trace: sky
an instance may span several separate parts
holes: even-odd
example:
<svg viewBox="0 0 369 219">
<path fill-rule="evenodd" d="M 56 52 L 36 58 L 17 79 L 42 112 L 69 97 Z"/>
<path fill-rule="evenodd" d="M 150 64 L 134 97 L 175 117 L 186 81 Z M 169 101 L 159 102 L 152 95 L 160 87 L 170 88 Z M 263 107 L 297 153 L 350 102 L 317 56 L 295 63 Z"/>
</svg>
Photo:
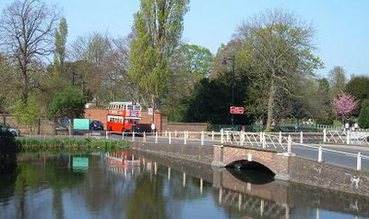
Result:
<svg viewBox="0 0 369 219">
<path fill-rule="evenodd" d="M 344 68 L 348 79 L 352 74 L 369 76 L 369 0 L 221 0 L 190 0 L 190 11 L 185 15 L 184 24 L 183 39 L 185 43 L 198 45 L 208 48 L 214 55 L 222 43 L 226 44 L 230 41 L 238 26 L 251 17 L 271 9 L 282 9 L 293 14 L 305 21 L 313 24 L 317 31 L 315 35 L 314 43 L 317 49 L 315 53 L 325 63 L 325 68 L 316 72 L 322 77 L 326 77 L 328 72 L 335 66 L 340 66 Z M 62 11 L 63 16 L 67 19 L 69 35 L 68 42 L 73 42 L 77 37 L 96 32 L 109 33 L 114 37 L 124 37 L 131 31 L 133 22 L 133 14 L 139 10 L 139 0 L 44 0 L 47 4 L 59 7 Z M 0 0 L 0 12 L 14 0 Z"/>
</svg>

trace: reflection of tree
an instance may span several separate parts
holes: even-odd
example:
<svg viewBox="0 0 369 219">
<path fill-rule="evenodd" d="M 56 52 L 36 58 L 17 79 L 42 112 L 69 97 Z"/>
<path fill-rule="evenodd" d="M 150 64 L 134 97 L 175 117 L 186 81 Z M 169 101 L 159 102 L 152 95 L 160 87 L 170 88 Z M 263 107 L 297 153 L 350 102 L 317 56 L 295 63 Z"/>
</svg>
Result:
<svg viewBox="0 0 369 219">
<path fill-rule="evenodd" d="M 19 198 L 19 217 L 24 219 L 26 210 L 25 201 L 26 193 L 27 189 L 35 190 L 47 182 L 49 186 L 53 189 L 53 208 L 56 218 L 63 218 L 62 193 L 62 188 L 71 188 L 76 186 L 81 183 L 84 179 L 83 174 L 79 173 L 75 173 L 67 168 L 67 160 L 44 160 L 45 157 L 41 156 L 39 160 L 35 162 L 31 162 L 23 163 L 19 164 L 19 172 L 16 179 L 15 188 L 16 193 Z"/>
<path fill-rule="evenodd" d="M 158 177 L 153 177 L 150 183 L 150 174 L 146 173 L 143 173 L 135 178 L 135 189 L 131 196 L 127 199 L 125 203 L 126 211 L 126 217 L 129 219 L 134 219 L 138 218 L 143 219 L 163 219 L 168 218 L 166 208 L 167 202 L 163 196 L 163 182 L 162 178 Z"/>
</svg>

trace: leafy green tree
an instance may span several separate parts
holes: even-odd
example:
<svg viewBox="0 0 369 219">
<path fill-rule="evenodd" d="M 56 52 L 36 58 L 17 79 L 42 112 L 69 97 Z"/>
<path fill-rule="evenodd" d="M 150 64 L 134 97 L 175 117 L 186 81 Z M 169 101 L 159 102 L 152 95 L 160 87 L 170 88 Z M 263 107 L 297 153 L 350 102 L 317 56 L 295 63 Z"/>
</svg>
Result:
<svg viewBox="0 0 369 219">
<path fill-rule="evenodd" d="M 167 91 L 167 82 L 169 74 L 169 65 L 171 56 L 178 45 L 181 38 L 183 27 L 183 18 L 188 9 L 189 0 L 141 0 L 141 4 L 140 11 L 134 15 L 134 28 L 135 38 L 131 42 L 130 49 L 128 74 L 132 83 L 136 88 L 141 100 L 143 101 L 144 105 L 156 108 Z"/>
<path fill-rule="evenodd" d="M 25 103 L 21 101 L 16 102 L 15 106 L 14 107 L 14 116 L 16 117 L 17 121 L 20 125 L 24 125 L 28 127 L 31 133 L 33 132 L 33 129 L 35 125 L 37 125 L 41 116 L 39 104 L 35 97 L 34 96 L 30 96 L 27 103 Z"/>
<path fill-rule="evenodd" d="M 354 96 L 357 101 L 358 99 L 360 103 L 365 100 L 368 99 L 369 99 L 369 77 L 367 76 L 356 76 L 352 78 L 351 79 L 347 84 L 346 83 L 345 90 L 346 92 Z"/>
<path fill-rule="evenodd" d="M 48 107 L 47 112 L 48 117 L 58 123 L 62 119 L 67 119 L 71 120 L 74 118 L 83 118 L 86 101 L 86 98 L 79 89 L 69 86 L 62 90 L 54 92 L 52 101 Z"/>
<path fill-rule="evenodd" d="M 55 30 L 55 43 L 54 62 L 54 71 L 60 73 L 58 74 L 63 74 L 65 68 L 64 65 L 65 60 L 66 56 L 66 45 L 68 33 L 68 29 L 67 22 L 65 18 L 62 18 L 59 25 L 59 29 Z"/>
<path fill-rule="evenodd" d="M 255 90 L 261 88 L 262 92 L 257 99 L 267 103 L 266 109 L 267 115 L 266 125 L 267 129 L 271 129 L 271 123 L 275 116 L 278 101 L 283 102 L 285 97 L 294 95 L 293 92 L 296 83 L 312 76 L 314 70 L 322 66 L 321 60 L 312 54 L 314 49 L 312 41 L 314 33 L 314 28 L 310 25 L 305 24 L 292 15 L 279 10 L 273 10 L 252 19 L 240 26 L 237 34 L 238 38 L 244 42 L 245 53 L 248 54 L 249 61 L 256 71 L 252 74 Z"/>
<path fill-rule="evenodd" d="M 162 111 L 168 118 L 171 121 L 183 122 L 185 118 L 185 113 L 188 107 L 186 99 L 190 97 L 199 81 L 209 75 L 210 73 L 214 58 L 210 51 L 206 48 L 196 45 L 183 44 L 179 49 L 174 52 L 171 65 L 171 75 L 169 76 L 168 93 L 163 102 Z"/>
<path fill-rule="evenodd" d="M 362 102 L 362 105 L 358 120 L 358 125 L 359 123 L 360 128 L 368 129 L 369 127 L 369 100 L 366 100 Z"/>
</svg>

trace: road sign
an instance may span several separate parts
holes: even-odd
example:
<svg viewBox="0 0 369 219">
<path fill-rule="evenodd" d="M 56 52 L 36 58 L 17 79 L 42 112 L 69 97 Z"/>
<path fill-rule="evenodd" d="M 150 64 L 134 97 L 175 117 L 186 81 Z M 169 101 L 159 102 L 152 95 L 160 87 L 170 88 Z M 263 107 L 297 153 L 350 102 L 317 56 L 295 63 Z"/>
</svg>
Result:
<svg viewBox="0 0 369 219">
<path fill-rule="evenodd" d="M 230 108 L 230 114 L 243 114 L 244 112 L 244 107 L 240 107 L 232 106 Z"/>
<path fill-rule="evenodd" d="M 148 115 L 153 115 L 153 108 L 148 108 Z"/>
</svg>

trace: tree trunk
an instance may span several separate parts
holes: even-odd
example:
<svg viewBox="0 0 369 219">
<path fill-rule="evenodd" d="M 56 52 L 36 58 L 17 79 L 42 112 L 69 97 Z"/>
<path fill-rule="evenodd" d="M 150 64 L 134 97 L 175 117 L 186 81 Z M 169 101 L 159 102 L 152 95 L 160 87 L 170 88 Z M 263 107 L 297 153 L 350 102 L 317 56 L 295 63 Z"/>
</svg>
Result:
<svg viewBox="0 0 369 219">
<path fill-rule="evenodd" d="M 274 98 L 275 96 L 276 91 L 274 79 L 275 78 L 271 78 L 271 82 L 269 94 L 268 100 L 267 115 L 267 120 L 266 129 L 269 130 L 271 129 L 271 125 L 273 117 Z"/>
</svg>

